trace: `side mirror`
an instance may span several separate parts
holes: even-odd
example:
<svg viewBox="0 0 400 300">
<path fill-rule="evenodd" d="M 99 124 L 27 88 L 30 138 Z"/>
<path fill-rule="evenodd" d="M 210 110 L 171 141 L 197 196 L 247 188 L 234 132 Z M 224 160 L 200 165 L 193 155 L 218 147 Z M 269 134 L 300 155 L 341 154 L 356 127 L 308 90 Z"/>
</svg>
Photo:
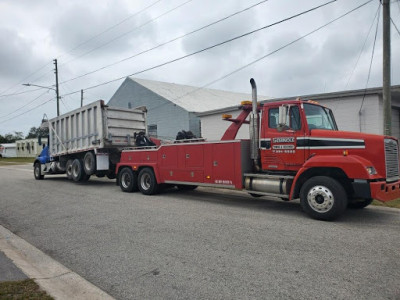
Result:
<svg viewBox="0 0 400 300">
<path fill-rule="evenodd" d="M 41 145 L 42 145 L 41 135 L 40 137 L 39 135 L 38 140 L 38 144 Z"/>
<path fill-rule="evenodd" d="M 283 129 L 288 128 L 288 119 L 289 106 L 285 105 L 283 105 L 279 107 L 278 123 L 277 130 L 280 131 L 285 130 Z"/>
</svg>

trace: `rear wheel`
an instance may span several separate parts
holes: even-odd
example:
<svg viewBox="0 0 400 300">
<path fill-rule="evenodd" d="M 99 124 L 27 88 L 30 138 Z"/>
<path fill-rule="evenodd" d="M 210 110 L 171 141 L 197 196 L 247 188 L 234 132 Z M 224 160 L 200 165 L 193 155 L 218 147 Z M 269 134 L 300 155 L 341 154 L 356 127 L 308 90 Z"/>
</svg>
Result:
<svg viewBox="0 0 400 300">
<path fill-rule="evenodd" d="M 77 158 L 73 160 L 72 167 L 72 177 L 73 181 L 77 182 L 82 181 L 82 180 L 86 174 L 84 172 L 82 160 L 78 158 Z"/>
<path fill-rule="evenodd" d="M 305 182 L 300 192 L 300 202 L 304 211 L 313 218 L 321 220 L 333 220 L 339 217 L 346 209 L 348 202 L 347 195 L 342 185 L 336 180 L 332 178 L 324 176 L 316 176 Z"/>
<path fill-rule="evenodd" d="M 138 185 L 139 189 L 142 193 L 146 195 L 150 195 L 157 194 L 159 190 L 159 186 L 156 180 L 153 170 L 149 168 L 144 168 L 139 172 L 138 179 Z"/>
<path fill-rule="evenodd" d="M 134 173 L 131 168 L 124 168 L 120 171 L 119 176 L 119 185 L 122 191 L 125 192 L 133 192 L 138 190 L 138 186 L 137 173 Z"/>
<path fill-rule="evenodd" d="M 96 169 L 96 157 L 94 153 L 90 151 L 86 153 L 83 160 L 83 164 L 84 170 L 87 175 L 91 175 L 95 173 Z"/>
<path fill-rule="evenodd" d="M 38 162 L 37 161 L 34 165 L 34 176 L 36 180 L 42 180 L 44 177 L 45 176 L 41 174 L 41 164 Z"/>
<path fill-rule="evenodd" d="M 71 180 L 72 178 L 72 167 L 73 159 L 69 159 L 66 164 L 66 174 L 67 178 Z"/>
</svg>

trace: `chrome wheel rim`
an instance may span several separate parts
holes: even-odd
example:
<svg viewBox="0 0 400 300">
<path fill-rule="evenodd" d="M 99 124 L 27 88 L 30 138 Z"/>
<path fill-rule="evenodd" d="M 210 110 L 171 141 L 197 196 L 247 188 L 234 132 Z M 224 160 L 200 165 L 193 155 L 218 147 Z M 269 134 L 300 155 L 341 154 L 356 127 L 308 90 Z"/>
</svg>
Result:
<svg viewBox="0 0 400 300">
<path fill-rule="evenodd" d="M 149 174 L 146 173 L 142 175 L 140 181 L 141 186 L 143 190 L 149 190 L 151 185 L 151 178 Z"/>
<path fill-rule="evenodd" d="M 311 188 L 307 195 L 307 200 L 310 207 L 315 211 L 321 213 L 325 213 L 332 209 L 332 208 L 334 204 L 334 198 L 333 194 L 327 187 L 323 186 L 316 186 L 312 188 Z"/>
<path fill-rule="evenodd" d="M 121 183 L 123 187 L 123 188 L 127 189 L 130 185 L 131 183 L 131 179 L 128 173 L 123 173 L 121 177 Z"/>
</svg>

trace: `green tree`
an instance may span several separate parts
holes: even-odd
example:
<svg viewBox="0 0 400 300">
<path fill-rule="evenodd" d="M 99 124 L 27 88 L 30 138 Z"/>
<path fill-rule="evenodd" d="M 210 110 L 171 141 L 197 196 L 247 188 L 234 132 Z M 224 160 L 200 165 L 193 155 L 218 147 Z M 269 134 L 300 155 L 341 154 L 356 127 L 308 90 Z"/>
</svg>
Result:
<svg viewBox="0 0 400 300">
<path fill-rule="evenodd" d="M 45 137 L 48 135 L 48 129 L 42 129 L 39 127 L 31 127 L 31 128 L 27 136 L 26 135 L 26 139 L 32 138 L 36 138 L 40 136 Z"/>
<path fill-rule="evenodd" d="M 17 140 L 19 140 L 24 139 L 23 134 L 22 132 L 14 132 L 14 134 L 9 133 L 4 135 L 5 136 L 0 135 L 0 143 L 13 143 Z"/>
</svg>

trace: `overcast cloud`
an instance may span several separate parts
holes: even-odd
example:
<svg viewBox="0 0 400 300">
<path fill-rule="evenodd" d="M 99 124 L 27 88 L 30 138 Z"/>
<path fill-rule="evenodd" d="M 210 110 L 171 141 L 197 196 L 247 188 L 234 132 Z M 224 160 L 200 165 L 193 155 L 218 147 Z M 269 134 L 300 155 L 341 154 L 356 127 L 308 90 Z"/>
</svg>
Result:
<svg viewBox="0 0 400 300">
<path fill-rule="evenodd" d="M 56 115 L 55 91 L 23 86 L 24 82 L 54 88 L 55 81 L 53 59 L 58 58 L 61 101 L 61 114 L 80 106 L 80 93 L 65 95 L 84 88 L 84 103 L 88 103 L 100 99 L 109 100 L 123 80 L 93 89 L 85 90 L 89 87 L 137 72 L 193 52 L 288 17 L 326 2 L 322 0 L 270 0 L 228 20 L 157 49 L 76 80 L 69 80 L 141 52 L 257 3 L 262 0 L 241 1 L 237 0 L 216 1 L 208 0 L 193 0 L 169 13 L 165 13 L 188 0 L 149 1 L 141 0 L 88 0 L 83 2 L 76 0 L 44 0 L 40 1 L 22 0 L 1 0 L 0 8 L 0 135 L 21 130 L 25 135 L 31 126 L 39 126 L 44 113 L 50 118 Z M 250 93 L 249 78 L 255 77 L 260 94 L 275 97 L 293 96 L 365 88 L 376 26 L 373 27 L 364 49 L 360 52 L 379 5 L 379 0 L 375 0 L 364 7 L 337 22 L 265 59 L 210 86 L 211 88 Z M 203 86 L 287 44 L 365 2 L 367 0 L 339 0 L 334 3 L 305 15 L 216 48 L 154 70 L 136 76 L 140 78 L 198 86 Z M 380 24 L 378 34 L 369 87 L 381 86 L 382 68 L 382 28 Z M 392 85 L 400 85 L 400 36 L 392 25 Z M 392 18 L 400 29 L 400 0 L 394 0 L 391 5 Z M 153 3 L 157 3 L 146 10 Z"/>
</svg>

